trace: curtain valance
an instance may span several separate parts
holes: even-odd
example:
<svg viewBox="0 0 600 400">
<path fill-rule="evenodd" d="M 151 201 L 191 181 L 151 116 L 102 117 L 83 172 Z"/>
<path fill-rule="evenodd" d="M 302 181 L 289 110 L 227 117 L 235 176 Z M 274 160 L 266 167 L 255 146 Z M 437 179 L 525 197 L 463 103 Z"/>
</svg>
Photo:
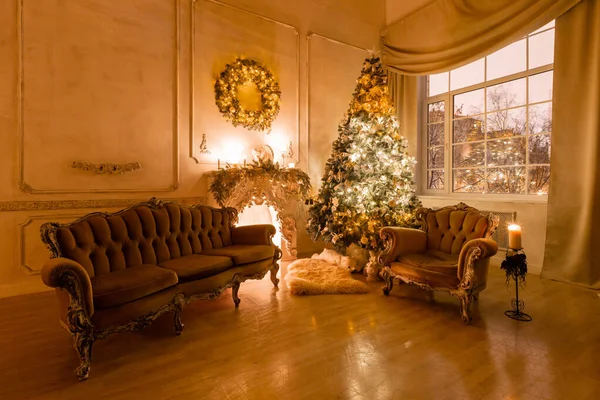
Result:
<svg viewBox="0 0 600 400">
<path fill-rule="evenodd" d="M 466 64 L 503 47 L 550 22 L 577 4 L 581 0 L 437 0 L 387 27 L 382 34 L 383 61 L 390 69 L 405 75 L 420 75 L 441 72 Z"/>
</svg>

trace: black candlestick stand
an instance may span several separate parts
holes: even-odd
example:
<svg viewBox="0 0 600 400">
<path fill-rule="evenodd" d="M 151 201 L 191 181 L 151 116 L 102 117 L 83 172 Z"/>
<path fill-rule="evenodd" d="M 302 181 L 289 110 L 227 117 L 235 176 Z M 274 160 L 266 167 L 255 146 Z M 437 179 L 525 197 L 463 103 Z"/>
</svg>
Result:
<svg viewBox="0 0 600 400">
<path fill-rule="evenodd" d="M 512 309 L 505 311 L 505 315 L 515 320 L 527 322 L 532 321 L 532 317 L 528 314 L 523 312 L 525 305 L 524 301 L 519 299 L 519 281 L 520 279 L 524 281 L 524 274 L 521 278 L 519 273 L 514 272 L 510 274 L 514 279 L 515 283 L 515 298 L 512 299 L 511 304 Z M 509 267 L 517 269 L 518 268 L 524 268 L 526 272 L 526 266 L 525 255 L 522 249 L 516 249 L 508 248 L 506 254 L 506 258 L 504 263 Z M 517 258 L 516 256 L 519 256 L 523 258 Z M 515 263 L 519 263 L 518 265 L 514 265 Z"/>
</svg>

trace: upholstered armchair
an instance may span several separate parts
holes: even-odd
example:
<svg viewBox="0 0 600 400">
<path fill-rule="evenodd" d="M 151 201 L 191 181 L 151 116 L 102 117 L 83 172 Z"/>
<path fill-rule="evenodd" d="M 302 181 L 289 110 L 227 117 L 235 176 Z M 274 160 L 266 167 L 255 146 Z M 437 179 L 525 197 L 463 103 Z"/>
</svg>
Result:
<svg viewBox="0 0 600 400">
<path fill-rule="evenodd" d="M 380 233 L 385 245 L 385 250 L 381 253 L 379 262 L 383 265 L 382 276 L 387 284 L 383 288 L 384 295 L 388 295 L 393 287 L 394 278 L 406 283 L 411 283 L 428 290 L 439 290 L 446 291 L 459 298 L 461 317 L 465 323 L 471 322 L 470 307 L 473 301 L 478 299 L 479 293 L 485 289 L 490 258 L 497 253 L 498 247 L 491 237 L 498 225 L 498 217 L 492 214 L 486 215 L 462 202 L 457 205 L 445 207 L 437 210 L 421 208 L 416 211 L 416 216 L 421 224 L 421 229 L 394 227 L 383 227 Z"/>
</svg>

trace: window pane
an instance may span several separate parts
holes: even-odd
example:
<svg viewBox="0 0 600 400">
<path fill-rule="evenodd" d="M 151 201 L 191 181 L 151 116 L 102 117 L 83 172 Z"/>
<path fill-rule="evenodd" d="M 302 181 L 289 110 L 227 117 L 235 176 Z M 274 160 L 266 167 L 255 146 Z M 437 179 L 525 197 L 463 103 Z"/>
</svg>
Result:
<svg viewBox="0 0 600 400">
<path fill-rule="evenodd" d="M 457 120 L 453 121 L 453 142 L 456 143 L 482 140 L 486 137 L 484 136 L 483 123 L 483 116 L 477 116 L 475 117 L 470 117 Z"/>
<path fill-rule="evenodd" d="M 487 165 L 490 166 L 515 165 L 520 165 L 525 164 L 526 158 L 525 159 L 526 144 L 525 137 L 518 137 L 518 138 L 494 140 L 487 141 Z"/>
<path fill-rule="evenodd" d="M 476 114 L 480 114 L 484 112 L 484 89 L 479 89 L 454 96 L 454 118 L 468 116 Z"/>
<path fill-rule="evenodd" d="M 529 70 L 544 65 L 552 64 L 554 59 L 554 29 L 549 31 L 548 31 L 529 37 Z"/>
<path fill-rule="evenodd" d="M 478 143 L 470 143 L 458 145 L 453 145 L 453 168 L 462 167 L 469 167 L 480 166 L 484 165 L 485 142 L 480 142 Z"/>
<path fill-rule="evenodd" d="M 427 164 L 428 168 L 443 168 L 444 166 L 444 147 L 433 147 L 435 148 L 428 149 L 428 162 Z"/>
<path fill-rule="evenodd" d="M 549 23 L 545 25 L 539 29 L 531 33 L 530 35 L 533 35 L 544 30 L 546 30 L 555 26 L 555 22 L 554 20 Z"/>
<path fill-rule="evenodd" d="M 430 189 L 443 189 L 444 187 L 444 171 L 442 170 L 431 170 L 427 172 L 427 188 Z"/>
<path fill-rule="evenodd" d="M 487 191 L 490 193 L 505 193 L 520 194 L 525 193 L 525 167 L 520 167 L 516 168 L 488 168 L 486 177 L 487 181 Z"/>
<path fill-rule="evenodd" d="M 553 71 L 549 71 L 544 73 L 533 75 L 529 77 L 529 103 L 536 103 L 538 102 L 552 100 L 553 80 Z"/>
<path fill-rule="evenodd" d="M 529 156 L 529 164 L 550 164 L 551 140 L 550 135 L 546 135 L 531 135 L 529 138 L 528 148 Z"/>
<path fill-rule="evenodd" d="M 529 116 L 528 120 L 529 124 L 529 133 L 533 134 L 551 132 L 552 130 L 552 103 L 548 102 L 531 106 L 529 106 Z"/>
<path fill-rule="evenodd" d="M 526 60 L 526 39 L 522 39 L 503 48 L 492 54 L 487 57 L 487 73 L 486 80 L 490 80 L 524 71 L 527 69 Z"/>
<path fill-rule="evenodd" d="M 455 90 L 461 88 L 480 83 L 484 81 L 484 70 L 485 62 L 483 58 L 474 62 L 458 68 L 450 72 L 450 86 L 451 90 Z"/>
<path fill-rule="evenodd" d="M 428 123 L 437 122 L 443 122 L 445 117 L 445 105 L 444 101 L 436 102 L 428 105 Z"/>
<path fill-rule="evenodd" d="M 524 106 L 519 108 L 499 111 L 487 114 L 487 139 L 509 137 L 519 135 L 525 135 L 526 131 L 526 111 Z"/>
<path fill-rule="evenodd" d="M 438 146 L 444 144 L 444 123 L 437 123 L 428 125 L 428 146 Z"/>
<path fill-rule="evenodd" d="M 526 78 L 521 79 L 515 80 L 500 84 L 488 87 L 486 90 L 487 94 L 487 103 L 486 105 L 487 111 L 492 111 L 526 105 Z"/>
<path fill-rule="evenodd" d="M 484 169 L 459 169 L 453 171 L 453 192 L 479 193 L 483 193 L 485 190 L 485 174 Z"/>
<path fill-rule="evenodd" d="M 529 194 L 547 194 L 549 185 L 550 173 L 550 166 L 537 166 L 528 168 L 529 180 Z"/>
<path fill-rule="evenodd" d="M 444 73 L 429 75 L 428 96 L 434 96 L 439 94 L 449 92 L 448 88 L 449 78 L 448 76 L 449 72 L 444 72 Z"/>
</svg>

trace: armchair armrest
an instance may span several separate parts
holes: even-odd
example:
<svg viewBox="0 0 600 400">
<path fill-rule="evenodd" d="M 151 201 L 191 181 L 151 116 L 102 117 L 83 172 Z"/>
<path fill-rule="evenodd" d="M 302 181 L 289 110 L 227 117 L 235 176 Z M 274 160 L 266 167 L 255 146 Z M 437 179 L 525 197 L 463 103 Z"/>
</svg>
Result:
<svg viewBox="0 0 600 400">
<path fill-rule="evenodd" d="M 497 253 L 498 249 L 498 244 L 493 240 L 480 238 L 468 241 L 462 248 L 459 257 L 458 269 L 457 274 L 459 279 L 463 280 L 463 276 L 477 274 L 477 271 L 470 271 L 473 273 L 468 273 L 470 268 L 472 270 L 483 264 L 477 261 L 489 259 Z"/>
<path fill-rule="evenodd" d="M 383 239 L 385 247 L 379 258 L 379 262 L 383 265 L 387 265 L 401 255 L 405 254 L 425 252 L 427 244 L 427 233 L 418 229 L 399 227 L 383 227 L 380 232 L 380 237 Z"/>
<path fill-rule="evenodd" d="M 71 296 L 71 306 L 78 305 L 86 312 L 88 317 L 92 316 L 94 312 L 93 297 L 91 282 L 88 274 L 84 268 L 78 263 L 69 259 L 59 257 L 51 259 L 45 263 L 41 271 L 42 281 L 49 287 L 66 290 Z"/>
<path fill-rule="evenodd" d="M 235 227 L 231 229 L 232 239 L 232 243 L 235 245 L 273 245 L 272 238 L 276 233 L 276 229 L 273 225 L 267 224 L 263 224 L 261 225 L 252 225 Z"/>
</svg>

